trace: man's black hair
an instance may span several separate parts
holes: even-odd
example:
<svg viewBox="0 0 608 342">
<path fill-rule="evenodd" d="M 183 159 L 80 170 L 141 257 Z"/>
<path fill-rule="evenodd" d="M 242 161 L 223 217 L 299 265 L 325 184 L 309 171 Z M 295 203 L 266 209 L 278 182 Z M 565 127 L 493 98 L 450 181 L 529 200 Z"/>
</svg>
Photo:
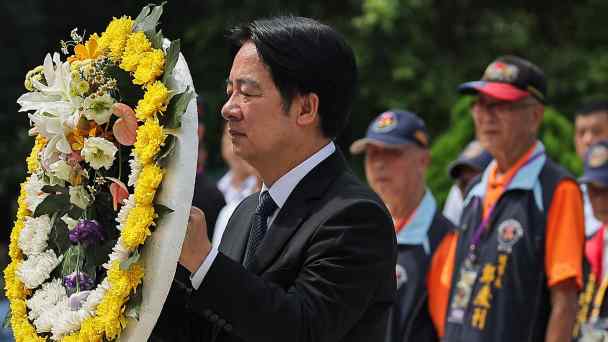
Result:
<svg viewBox="0 0 608 342">
<path fill-rule="evenodd" d="M 279 16 L 266 19 L 260 19 L 244 25 L 237 26 L 230 31 L 229 39 L 234 57 L 244 42 L 251 41 L 256 47 L 259 57 L 267 67 L 282 97 L 284 108 L 289 108 L 295 95 L 314 93 L 319 97 L 319 112 L 322 132 L 326 137 L 333 138 L 337 137 L 347 123 L 358 88 L 358 77 L 354 53 L 341 34 L 332 28 L 313 19 L 294 16 Z"/>
<path fill-rule="evenodd" d="M 589 102 L 582 105 L 575 111 L 575 116 L 585 116 L 589 115 L 593 113 L 602 112 L 608 113 L 608 101 L 606 100 L 597 100 L 595 101 Z"/>
</svg>

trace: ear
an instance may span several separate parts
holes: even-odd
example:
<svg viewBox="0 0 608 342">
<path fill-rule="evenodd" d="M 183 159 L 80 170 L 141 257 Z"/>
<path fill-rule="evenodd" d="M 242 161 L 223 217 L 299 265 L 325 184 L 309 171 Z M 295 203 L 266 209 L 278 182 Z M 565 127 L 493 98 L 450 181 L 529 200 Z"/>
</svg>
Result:
<svg viewBox="0 0 608 342">
<path fill-rule="evenodd" d="M 319 120 L 318 108 L 319 106 L 319 98 L 317 94 L 311 92 L 300 96 L 300 110 L 297 117 L 297 124 L 303 126 L 307 126 L 313 124 Z"/>
</svg>

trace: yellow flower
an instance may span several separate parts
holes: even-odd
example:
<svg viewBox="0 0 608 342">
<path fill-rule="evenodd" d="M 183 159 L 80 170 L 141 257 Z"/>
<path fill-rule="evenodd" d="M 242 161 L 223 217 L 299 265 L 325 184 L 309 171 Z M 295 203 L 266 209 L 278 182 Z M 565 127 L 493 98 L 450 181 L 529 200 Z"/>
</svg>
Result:
<svg viewBox="0 0 608 342">
<path fill-rule="evenodd" d="M 113 296 L 120 297 L 126 297 L 133 291 L 134 291 L 141 282 L 144 274 L 143 267 L 140 263 L 135 263 L 130 266 L 128 270 L 122 270 L 120 267 L 120 261 L 114 260 L 108 274 L 108 280 L 110 284 L 110 291 Z"/>
<path fill-rule="evenodd" d="M 98 42 L 99 38 L 97 34 L 95 33 L 90 36 L 88 41 L 84 44 L 77 44 L 74 48 L 75 55 L 68 57 L 67 62 L 71 63 L 75 61 L 81 61 L 89 59 L 95 59 L 101 55 L 103 49 L 98 49 Z"/>
<path fill-rule="evenodd" d="M 38 170 L 40 166 L 38 158 L 40 152 L 46 144 L 47 140 L 42 136 L 38 135 L 35 140 L 35 144 L 30 154 L 26 160 L 29 174 L 31 174 Z"/>
<path fill-rule="evenodd" d="M 111 340 L 115 339 L 127 323 L 126 317 L 124 315 L 124 304 L 127 298 L 121 297 L 117 297 L 111 294 L 106 294 L 100 303 L 97 308 L 95 320 L 97 327 L 105 333 L 107 339 Z"/>
<path fill-rule="evenodd" d="M 137 129 L 136 136 L 136 140 L 134 146 L 134 152 L 137 157 L 139 162 L 143 165 L 149 164 L 158 153 L 166 138 L 166 134 L 164 132 L 163 127 L 159 125 L 156 121 L 149 120 Z"/>
<path fill-rule="evenodd" d="M 156 80 L 163 73 L 164 69 L 165 59 L 165 55 L 163 51 L 159 49 L 155 49 L 150 52 L 146 52 L 139 62 L 139 63 L 135 72 L 134 77 L 133 83 L 137 85 L 143 85 L 148 84 Z"/>
<path fill-rule="evenodd" d="M 136 70 L 139 63 L 141 59 L 145 57 L 145 53 L 150 51 L 152 49 L 152 45 L 143 32 L 140 31 L 130 34 L 127 40 L 125 49 L 120 66 L 123 70 L 132 72 Z"/>
<path fill-rule="evenodd" d="M 161 168 L 154 164 L 146 164 L 143 168 L 140 174 L 134 192 L 136 206 L 148 206 L 152 205 L 157 189 L 161 182 L 164 174 Z"/>
<path fill-rule="evenodd" d="M 12 261 L 5 269 L 4 271 L 5 285 L 6 295 L 11 301 L 16 300 L 21 300 L 27 298 L 25 297 L 31 292 L 25 288 L 20 280 L 16 276 L 16 271 L 18 268 L 20 263 L 16 261 Z"/>
<path fill-rule="evenodd" d="M 159 81 L 156 82 L 148 86 L 142 100 L 139 100 L 135 110 L 137 119 L 142 120 L 153 118 L 156 113 L 163 112 L 166 110 L 169 100 L 169 91 L 165 85 Z"/>
<path fill-rule="evenodd" d="M 97 327 L 95 326 L 95 322 L 94 318 L 88 318 L 81 324 L 80 331 L 78 336 L 80 340 L 74 340 L 79 342 L 83 341 L 88 342 L 97 342 L 101 341 L 102 337 L 101 338 L 101 333 Z"/>
<path fill-rule="evenodd" d="M 98 45 L 101 50 L 109 49 L 111 59 L 118 62 L 122 56 L 126 43 L 127 37 L 131 32 L 134 24 L 130 17 L 126 16 L 119 18 L 115 18 L 111 21 L 106 29 L 102 34 L 99 40 Z"/>
<path fill-rule="evenodd" d="M 151 235 L 150 227 L 153 223 L 156 216 L 154 208 L 150 206 L 142 207 L 136 206 L 129 212 L 126 223 L 121 234 L 121 238 L 124 245 L 129 251 L 132 251 L 140 245 L 143 244 L 146 238 Z"/>
</svg>

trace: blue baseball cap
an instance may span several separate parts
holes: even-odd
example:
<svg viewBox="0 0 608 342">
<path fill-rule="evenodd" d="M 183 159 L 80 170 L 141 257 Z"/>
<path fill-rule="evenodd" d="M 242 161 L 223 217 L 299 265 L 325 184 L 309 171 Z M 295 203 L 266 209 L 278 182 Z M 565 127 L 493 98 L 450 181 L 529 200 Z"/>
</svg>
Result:
<svg viewBox="0 0 608 342">
<path fill-rule="evenodd" d="M 584 171 L 583 175 L 579 180 L 580 183 L 591 183 L 596 184 L 602 187 L 608 187 L 608 140 L 604 140 L 596 143 L 590 146 L 585 156 L 584 163 Z"/>
<path fill-rule="evenodd" d="M 456 179 L 458 178 L 463 167 L 469 167 L 480 172 L 482 172 L 489 164 L 493 159 L 492 155 L 482 147 L 478 140 L 472 140 L 461 153 L 458 158 L 449 165 L 448 170 L 449 174 L 452 179 Z"/>
<path fill-rule="evenodd" d="M 385 147 L 398 147 L 407 144 L 414 144 L 427 149 L 429 145 L 428 133 L 424 121 L 414 113 L 408 111 L 396 109 L 393 109 L 388 111 L 381 113 L 369 126 L 365 137 L 352 143 L 350 150 L 352 154 L 358 154 L 363 152 L 369 143 L 379 145 Z"/>
</svg>

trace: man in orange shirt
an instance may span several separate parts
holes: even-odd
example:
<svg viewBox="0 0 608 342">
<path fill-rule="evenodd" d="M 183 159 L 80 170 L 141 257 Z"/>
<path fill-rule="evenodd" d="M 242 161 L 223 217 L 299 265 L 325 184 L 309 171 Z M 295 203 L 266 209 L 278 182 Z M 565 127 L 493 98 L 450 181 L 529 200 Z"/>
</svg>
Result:
<svg viewBox="0 0 608 342">
<path fill-rule="evenodd" d="M 491 153 L 494 159 L 467 195 L 457 243 L 451 251 L 454 262 L 445 265 L 453 265 L 452 284 L 447 312 L 445 342 L 504 341 L 570 341 L 577 308 L 577 291 L 582 287 L 582 262 L 584 237 L 582 196 L 577 184 L 567 172 L 550 160 L 537 136 L 543 117 L 546 94 L 546 81 L 542 70 L 528 61 L 514 56 L 503 56 L 488 66 L 481 81 L 465 83 L 458 88 L 461 92 L 477 95 L 472 111 L 477 137 L 483 147 Z"/>
<path fill-rule="evenodd" d="M 381 114 L 370 124 L 365 138 L 355 141 L 351 146 L 351 153 L 356 154 L 365 152 L 365 169 L 367 180 L 371 187 L 381 198 L 389 210 L 395 226 L 398 254 L 395 270 L 397 286 L 397 296 L 391 312 L 384 342 L 437 341 L 443 335 L 445 311 L 447 304 L 447 298 L 444 294 L 449 290 L 449 278 L 441 277 L 441 269 L 446 259 L 449 241 L 455 238 L 452 224 L 441 214 L 434 197 L 425 184 L 425 174 L 430 163 L 429 142 L 428 134 L 423 120 L 413 113 L 401 110 L 390 110 Z"/>
</svg>

